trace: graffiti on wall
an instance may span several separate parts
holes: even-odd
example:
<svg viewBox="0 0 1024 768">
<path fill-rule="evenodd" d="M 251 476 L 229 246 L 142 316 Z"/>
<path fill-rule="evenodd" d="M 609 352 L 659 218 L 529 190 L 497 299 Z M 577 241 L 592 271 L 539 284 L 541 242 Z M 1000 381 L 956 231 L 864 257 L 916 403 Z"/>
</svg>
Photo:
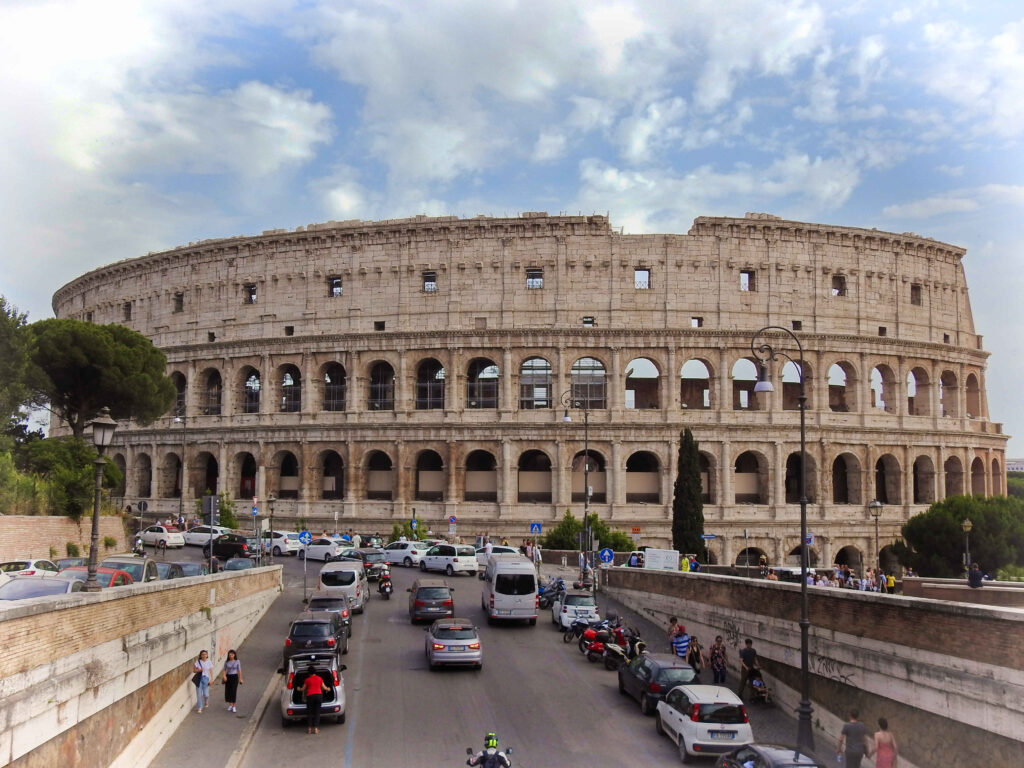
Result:
<svg viewBox="0 0 1024 768">
<path fill-rule="evenodd" d="M 818 656 L 813 666 L 816 674 L 847 685 L 854 685 L 852 672 L 847 672 L 847 666 L 831 658 Z"/>
</svg>

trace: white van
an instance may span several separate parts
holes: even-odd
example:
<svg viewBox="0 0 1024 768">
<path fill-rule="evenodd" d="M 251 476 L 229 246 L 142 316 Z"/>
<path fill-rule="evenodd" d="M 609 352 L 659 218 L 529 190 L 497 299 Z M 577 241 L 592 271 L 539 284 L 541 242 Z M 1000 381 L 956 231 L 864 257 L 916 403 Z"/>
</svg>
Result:
<svg viewBox="0 0 1024 768">
<path fill-rule="evenodd" d="M 481 606 L 487 614 L 489 624 L 502 620 L 527 620 L 531 626 L 536 624 L 538 612 L 538 596 L 536 572 L 534 564 L 520 554 L 490 554 L 483 576 L 484 584 L 481 597 Z"/>
<path fill-rule="evenodd" d="M 358 561 L 340 560 L 326 563 L 320 570 L 317 589 L 318 596 L 344 597 L 353 613 L 362 613 L 366 602 L 369 600 L 369 587 L 363 563 Z"/>
</svg>

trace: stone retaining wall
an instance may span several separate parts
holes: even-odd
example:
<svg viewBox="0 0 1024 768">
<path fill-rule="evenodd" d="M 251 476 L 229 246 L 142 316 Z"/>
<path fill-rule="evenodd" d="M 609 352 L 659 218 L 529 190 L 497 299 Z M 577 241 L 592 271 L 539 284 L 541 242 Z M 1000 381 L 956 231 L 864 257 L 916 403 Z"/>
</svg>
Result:
<svg viewBox="0 0 1024 768">
<path fill-rule="evenodd" d="M 82 556 L 87 556 L 91 537 L 92 516 L 85 516 L 78 522 L 63 516 L 38 516 L 0 515 L 0 562 L 22 558 L 61 558 L 67 556 L 66 544 L 71 542 L 77 545 Z M 129 549 L 121 515 L 101 516 L 99 536 L 102 557 L 108 552 L 122 552 Z M 103 544 L 104 537 L 113 537 L 117 544 L 108 550 Z"/>
</svg>

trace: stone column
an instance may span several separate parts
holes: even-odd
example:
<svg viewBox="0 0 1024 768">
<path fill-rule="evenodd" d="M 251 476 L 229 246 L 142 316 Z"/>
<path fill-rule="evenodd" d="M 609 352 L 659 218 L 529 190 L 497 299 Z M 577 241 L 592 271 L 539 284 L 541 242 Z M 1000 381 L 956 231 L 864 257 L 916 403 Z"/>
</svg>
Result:
<svg viewBox="0 0 1024 768">
<path fill-rule="evenodd" d="M 515 407 L 518 376 L 518 371 L 512 371 L 512 356 L 510 347 L 503 347 L 499 384 L 499 409 L 503 412 L 512 412 Z"/>
<path fill-rule="evenodd" d="M 780 507 L 786 504 L 785 486 L 786 466 L 787 457 L 784 445 L 779 441 L 775 441 L 773 445 L 775 457 L 774 462 L 774 471 L 769 467 L 769 495 L 768 504 L 774 508 Z"/>
<path fill-rule="evenodd" d="M 449 361 L 446 370 L 445 412 L 460 412 L 466 409 L 466 388 L 467 378 L 465 368 L 465 360 L 460 351 L 452 350 L 449 357 Z"/>
<path fill-rule="evenodd" d="M 507 513 L 516 500 L 516 490 L 513 486 L 512 476 L 513 472 L 512 463 L 512 448 L 509 440 L 506 438 L 501 441 L 499 502 L 499 517 Z"/>
<path fill-rule="evenodd" d="M 560 439 L 555 441 L 554 460 L 552 464 L 552 499 L 555 505 L 556 519 L 559 517 L 561 510 L 571 506 L 572 482 L 572 461 L 571 450 L 567 467 L 564 454 L 566 447 L 564 442 Z"/>
<path fill-rule="evenodd" d="M 719 463 L 720 481 L 718 485 L 718 489 L 720 496 L 719 503 L 723 510 L 727 507 L 735 506 L 735 496 L 732 479 L 733 471 L 733 464 L 731 456 L 731 445 L 728 440 L 724 440 L 721 444 L 720 449 L 720 459 Z"/>
<path fill-rule="evenodd" d="M 617 347 L 611 347 L 611 369 L 609 377 L 611 385 L 607 400 L 607 407 L 614 413 L 620 413 L 624 407 L 624 390 L 625 384 L 621 361 L 621 350 Z"/>
<path fill-rule="evenodd" d="M 614 517 L 615 507 L 626 504 L 626 472 L 622 461 L 621 442 L 613 439 L 611 446 L 611 458 L 612 470 L 610 474 L 611 492 L 608 496 L 611 507 L 612 516 Z"/>
<path fill-rule="evenodd" d="M 318 388 L 314 379 L 314 375 L 310 368 L 311 357 L 310 352 L 306 351 L 302 354 L 300 366 L 301 384 L 300 391 L 301 403 L 300 414 L 307 415 L 316 412 L 318 409 L 317 396 Z"/>
<path fill-rule="evenodd" d="M 412 499 L 414 494 L 409 492 L 410 488 L 415 486 L 410 482 L 412 472 L 416 471 L 414 466 L 404 466 L 406 459 L 402 441 L 396 439 L 393 444 L 392 483 L 392 502 L 403 503 Z M 410 458 L 412 458 L 410 450 Z"/>
<path fill-rule="evenodd" d="M 228 492 L 230 499 L 237 499 L 239 487 L 232 482 L 232 475 L 231 468 L 228 456 L 228 448 L 221 439 L 218 449 L 218 461 L 219 465 L 218 486 L 217 492 Z"/>
<path fill-rule="evenodd" d="M 407 412 L 414 409 L 415 387 L 415 379 L 416 373 L 414 369 L 410 374 L 407 351 L 399 351 L 398 365 L 395 371 L 394 392 L 394 406 L 395 412 Z M 369 386 L 369 377 L 366 377 L 366 391 L 364 399 L 367 403 L 370 395 Z"/>
<path fill-rule="evenodd" d="M 720 349 L 718 366 L 719 374 L 719 383 L 718 406 L 719 410 L 728 411 L 733 410 L 732 384 L 732 373 L 728 366 L 728 358 L 726 349 Z M 714 407 L 713 401 L 711 406 Z"/>
<path fill-rule="evenodd" d="M 667 470 L 661 473 L 661 487 L 660 491 L 661 495 L 660 502 L 665 509 L 665 515 L 667 519 L 671 520 L 673 512 L 672 508 L 673 498 L 674 470 L 677 463 L 680 441 L 679 439 L 673 438 L 668 441 Z"/>
<path fill-rule="evenodd" d="M 449 441 L 446 443 L 448 451 L 448 458 L 445 464 L 447 471 L 446 483 L 447 487 L 445 501 L 451 503 L 461 499 L 462 495 L 459 492 L 460 483 L 458 481 L 464 470 L 464 468 L 457 467 L 459 453 L 458 448 L 458 444 L 454 441 Z"/>
<path fill-rule="evenodd" d="M 680 391 L 681 387 L 677 359 L 677 354 L 675 346 L 669 346 L 667 353 L 667 369 L 659 380 L 659 384 L 663 386 L 663 390 L 659 392 L 663 413 L 667 420 L 668 414 L 677 412 L 680 408 Z"/>
<path fill-rule="evenodd" d="M 261 356 L 260 373 L 259 414 L 265 416 L 275 412 L 279 409 L 274 408 L 272 402 L 275 397 L 275 393 L 277 388 L 274 379 L 274 373 L 272 367 L 272 359 L 268 352 Z"/>
<path fill-rule="evenodd" d="M 556 352 L 554 365 L 555 369 L 554 375 L 555 391 L 553 394 L 553 403 L 555 408 L 561 407 L 560 397 L 569 389 L 569 381 L 565 367 L 565 359 L 564 348 L 560 346 Z"/>
</svg>

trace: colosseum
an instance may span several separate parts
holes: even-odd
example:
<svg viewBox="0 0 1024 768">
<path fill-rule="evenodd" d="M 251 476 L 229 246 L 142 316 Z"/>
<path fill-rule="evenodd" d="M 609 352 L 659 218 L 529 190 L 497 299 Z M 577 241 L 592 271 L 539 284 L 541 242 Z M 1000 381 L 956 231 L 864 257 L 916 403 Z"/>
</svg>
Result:
<svg viewBox="0 0 1024 768">
<path fill-rule="evenodd" d="M 415 515 L 424 527 L 446 532 L 453 516 L 462 537 L 484 532 L 521 540 L 537 522 L 546 530 L 569 509 L 579 517 L 588 492 L 590 509 L 641 544 L 664 545 L 670 540 L 671 499 L 681 430 L 690 428 L 699 444 L 710 558 L 726 564 L 765 554 L 774 562 L 794 562 L 799 549 L 800 375 L 806 392 L 807 490 L 812 562 L 884 563 L 902 522 L 948 494 L 1004 492 L 1006 435 L 989 417 L 985 391 L 986 353 L 974 326 L 962 262 L 965 250 L 916 235 L 789 221 L 761 213 L 738 218 L 699 217 L 687 234 L 623 235 L 605 217 L 525 213 L 513 218 L 418 217 L 380 222 L 346 221 L 205 241 L 108 265 L 59 288 L 52 303 L 57 316 L 130 326 L 164 349 L 179 396 L 176 411 L 148 426 L 121 424 L 112 453 L 127 478 L 119 494 L 161 516 L 175 514 L 207 490 L 231 492 L 245 511 L 258 496 L 261 516 L 273 496 L 278 525 L 373 531 Z M 773 362 L 774 392 L 757 392 L 752 338 L 763 326 L 782 326 L 801 340 L 803 357 L 788 334 L 768 332 L 767 340 L 798 362 Z M 882 552 L 876 551 L 872 500 L 882 504 L 877 522 Z"/>
</svg>

